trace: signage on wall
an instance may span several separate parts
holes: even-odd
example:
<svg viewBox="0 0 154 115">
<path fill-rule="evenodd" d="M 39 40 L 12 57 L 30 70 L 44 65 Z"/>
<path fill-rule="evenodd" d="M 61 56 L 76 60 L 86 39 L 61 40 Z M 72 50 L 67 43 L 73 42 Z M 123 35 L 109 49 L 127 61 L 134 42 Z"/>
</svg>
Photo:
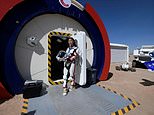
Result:
<svg viewBox="0 0 154 115">
<path fill-rule="evenodd" d="M 68 8 L 70 7 L 72 3 L 71 0 L 59 0 L 60 3 L 63 7 Z"/>
</svg>

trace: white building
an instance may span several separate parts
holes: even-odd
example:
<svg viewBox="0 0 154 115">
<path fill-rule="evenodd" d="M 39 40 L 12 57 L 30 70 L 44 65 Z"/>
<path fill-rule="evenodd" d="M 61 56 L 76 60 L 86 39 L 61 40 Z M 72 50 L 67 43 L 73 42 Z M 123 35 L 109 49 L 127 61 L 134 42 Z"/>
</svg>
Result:
<svg viewBox="0 0 154 115">
<path fill-rule="evenodd" d="M 111 63 L 116 62 L 128 62 L 129 60 L 129 47 L 126 45 L 120 44 L 110 43 L 111 51 Z"/>
</svg>

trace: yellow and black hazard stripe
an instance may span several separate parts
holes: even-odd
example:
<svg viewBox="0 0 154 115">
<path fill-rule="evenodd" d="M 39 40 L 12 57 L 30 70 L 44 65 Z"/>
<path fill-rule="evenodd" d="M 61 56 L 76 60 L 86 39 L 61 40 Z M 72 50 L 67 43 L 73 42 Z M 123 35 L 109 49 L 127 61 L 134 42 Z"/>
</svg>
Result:
<svg viewBox="0 0 154 115">
<path fill-rule="evenodd" d="M 132 103 L 129 105 L 123 108 L 118 110 L 118 111 L 111 113 L 111 115 L 122 115 L 128 112 L 133 109 L 139 105 L 141 105 L 139 103 L 134 100 L 133 100 L 126 96 L 122 94 L 117 92 L 118 91 L 115 91 L 110 88 L 108 88 L 99 84 L 98 85 L 98 86 L 103 88 L 116 94 L 121 96 L 127 100 L 131 101 Z"/>
<path fill-rule="evenodd" d="M 50 78 L 48 78 L 49 83 L 52 85 L 58 85 L 63 84 L 63 83 L 62 79 L 61 81 L 54 81 Z"/>
<path fill-rule="evenodd" d="M 23 99 L 23 103 L 21 113 L 21 115 L 26 115 L 28 112 L 28 99 Z"/>
<path fill-rule="evenodd" d="M 63 36 L 68 37 L 72 35 L 73 34 L 62 32 L 55 32 L 53 31 L 48 34 L 48 38 L 50 38 L 51 40 L 52 36 Z"/>
<path fill-rule="evenodd" d="M 132 102 L 133 103 L 123 108 L 118 110 L 118 111 L 111 113 L 111 115 L 123 115 L 131 110 L 132 110 L 139 105 L 141 104 L 137 103 L 134 99 Z"/>
<path fill-rule="evenodd" d="M 52 76 L 51 71 L 52 67 L 51 62 L 52 57 L 51 56 L 51 49 L 52 51 L 51 46 L 51 42 L 52 36 L 60 36 L 69 37 L 73 34 L 68 33 L 60 32 L 57 32 L 53 31 L 49 33 L 48 36 L 48 80 L 51 85 L 58 85 L 63 84 L 63 81 L 56 81 L 52 80 Z"/>
</svg>

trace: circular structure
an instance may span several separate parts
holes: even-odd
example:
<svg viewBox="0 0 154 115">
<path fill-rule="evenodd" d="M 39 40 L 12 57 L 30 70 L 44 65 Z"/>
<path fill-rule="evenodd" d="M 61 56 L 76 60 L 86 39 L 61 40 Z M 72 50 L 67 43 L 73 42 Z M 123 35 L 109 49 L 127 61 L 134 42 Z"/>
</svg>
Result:
<svg viewBox="0 0 154 115">
<path fill-rule="evenodd" d="M 43 80 L 46 84 L 49 84 L 48 79 L 48 77 L 44 77 L 44 76 L 48 76 L 48 68 L 47 70 L 48 64 L 47 60 L 48 56 L 48 50 L 48 33 L 51 31 L 57 31 L 57 35 L 61 34 L 58 32 L 75 33 L 78 31 L 82 31 L 86 32 L 87 44 L 87 67 L 88 67 L 92 66 L 93 60 L 93 55 L 94 51 L 93 50 L 93 46 L 90 38 L 86 30 L 80 23 L 73 19 L 69 17 L 59 14 L 42 14 L 44 15 L 37 16 L 24 25 L 24 26 L 21 30 L 16 41 L 15 50 L 15 59 L 18 70 L 24 80 L 39 79 Z M 52 39 L 54 43 L 53 51 L 56 52 L 57 50 L 61 50 L 61 48 L 64 48 L 63 50 L 67 50 L 64 47 L 67 47 L 67 42 L 65 43 L 59 43 L 62 44 L 63 45 L 58 46 L 58 42 L 53 39 Z M 61 74 L 57 76 L 61 76 L 59 79 L 61 78 L 62 80 L 62 74 Z M 53 70 L 58 70 L 57 68 L 58 66 Z"/>
<path fill-rule="evenodd" d="M 110 62 L 110 47 L 108 38 L 107 33 L 103 24 L 100 18 L 95 11 L 90 5 L 89 3 L 80 3 L 76 1 L 73 1 L 72 5 L 68 8 L 64 8 L 57 0 L 38 0 L 37 2 L 34 0 L 24 1 L 20 3 L 18 2 L 21 0 L 16 0 L 18 4 L 15 5 L 3 18 L 0 23 L 1 25 L 0 24 L 1 32 L 0 30 L 1 38 L 2 42 L 0 42 L 0 48 L 1 58 L 0 56 L 1 61 L 0 63 L 1 67 L 1 71 L 0 75 L 4 78 L 2 78 L 3 83 L 8 90 L 11 94 L 15 94 L 22 93 L 22 89 L 24 84 L 25 79 L 26 80 L 19 68 L 18 61 L 15 59 L 19 57 L 16 54 L 16 49 L 20 35 L 24 29 L 24 28 L 27 23 L 28 25 L 31 20 L 35 19 L 35 17 L 40 16 L 45 14 L 62 15 L 78 22 L 84 29 L 90 39 L 88 40 L 92 43 L 93 51 L 93 57 L 91 58 L 92 62 L 91 61 L 91 66 L 97 69 L 97 78 L 100 80 L 106 80 L 108 74 Z M 32 36 L 28 35 L 26 39 L 29 39 L 27 38 Z M 23 63 L 24 59 L 23 61 L 21 57 L 21 63 Z M 63 25 L 59 24 L 59 28 Z M 46 34 L 48 33 L 44 33 L 44 37 Z M 36 37 L 37 39 L 37 36 L 33 36 Z M 63 31 L 65 30 L 60 30 Z M 27 46 L 30 47 L 32 46 Z M 29 77 L 31 76 L 26 76 Z"/>
</svg>

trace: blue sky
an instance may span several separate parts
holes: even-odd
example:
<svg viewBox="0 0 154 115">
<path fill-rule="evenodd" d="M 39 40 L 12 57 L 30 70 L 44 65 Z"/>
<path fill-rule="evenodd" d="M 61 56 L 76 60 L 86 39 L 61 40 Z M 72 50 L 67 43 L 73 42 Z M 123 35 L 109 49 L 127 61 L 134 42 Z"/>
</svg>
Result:
<svg viewBox="0 0 154 115">
<path fill-rule="evenodd" d="M 102 19 L 105 26 L 111 43 L 117 43 L 126 44 L 130 47 L 130 51 L 131 51 L 137 47 L 139 47 L 144 44 L 144 45 L 149 44 L 154 44 L 154 0 L 87 0 L 95 9 Z"/>
</svg>

